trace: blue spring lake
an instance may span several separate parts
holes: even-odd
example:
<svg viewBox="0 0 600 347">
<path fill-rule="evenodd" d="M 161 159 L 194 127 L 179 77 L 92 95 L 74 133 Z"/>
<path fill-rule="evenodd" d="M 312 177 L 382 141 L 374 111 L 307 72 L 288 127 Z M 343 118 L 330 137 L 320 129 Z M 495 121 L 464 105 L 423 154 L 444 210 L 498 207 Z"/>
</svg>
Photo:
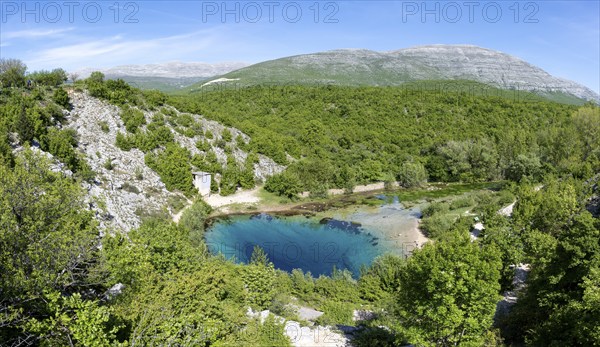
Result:
<svg viewBox="0 0 600 347">
<path fill-rule="evenodd" d="M 209 251 L 214 254 L 223 254 L 226 258 L 245 263 L 249 263 L 255 244 L 262 248 L 276 268 L 289 272 L 298 268 L 317 277 L 321 275 L 331 276 L 333 268 L 340 270 L 345 269 L 351 272 L 354 277 L 359 277 L 361 266 L 369 266 L 375 258 L 386 253 L 404 254 L 402 244 L 409 244 L 414 248 L 413 235 L 409 232 L 403 239 L 398 229 L 402 221 L 410 221 L 415 223 L 418 218 L 414 211 L 395 207 L 385 206 L 377 209 L 376 213 L 357 210 L 349 215 L 331 215 L 327 218 L 296 216 L 274 216 L 266 214 L 248 215 L 237 215 L 217 220 L 204 234 Z M 384 230 L 387 224 L 389 230 Z M 361 223 L 352 222 L 357 220 Z"/>
</svg>

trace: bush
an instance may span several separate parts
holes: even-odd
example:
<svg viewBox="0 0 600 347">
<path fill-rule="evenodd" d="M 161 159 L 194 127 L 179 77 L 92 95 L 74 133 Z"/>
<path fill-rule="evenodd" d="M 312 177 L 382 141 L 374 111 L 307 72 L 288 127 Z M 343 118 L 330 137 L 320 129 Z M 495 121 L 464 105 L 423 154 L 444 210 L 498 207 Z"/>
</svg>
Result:
<svg viewBox="0 0 600 347">
<path fill-rule="evenodd" d="M 121 112 L 121 118 L 128 132 L 135 133 L 140 126 L 146 124 L 146 120 L 142 111 L 133 108 L 127 107 Z"/>
<path fill-rule="evenodd" d="M 108 123 L 105 121 L 100 121 L 98 124 L 103 132 L 106 133 L 108 133 L 110 131 Z"/>
<path fill-rule="evenodd" d="M 436 214 L 440 214 L 447 213 L 449 210 L 449 206 L 447 203 L 439 202 L 434 202 L 430 204 L 427 207 L 422 210 L 423 217 L 430 217 Z"/>
<path fill-rule="evenodd" d="M 400 186 L 407 188 L 417 187 L 423 185 L 427 180 L 427 172 L 423 164 L 419 163 L 409 162 L 405 162 L 401 167 L 399 172 L 397 176 Z"/>
<path fill-rule="evenodd" d="M 222 139 L 227 142 L 231 142 L 232 140 L 232 136 L 231 132 L 227 129 L 226 128 L 222 131 L 221 135 Z"/>
<path fill-rule="evenodd" d="M 204 226 L 205 220 L 212 211 L 211 206 L 199 198 L 194 201 L 192 205 L 183 212 L 179 221 L 179 225 L 189 233 L 191 238 L 194 243 L 198 244 L 203 242 Z"/>
<path fill-rule="evenodd" d="M 273 314 L 269 314 L 262 323 L 258 317 L 250 321 L 243 331 L 242 330 L 228 336 L 224 341 L 219 343 L 219 346 L 227 347 L 248 346 L 257 346 L 284 347 L 291 346 L 289 339 L 285 334 L 285 325 L 277 320 L 275 318 Z"/>
<path fill-rule="evenodd" d="M 53 101 L 57 104 L 61 106 L 66 109 L 70 108 L 70 101 L 69 97 L 67 93 L 64 89 L 60 88 L 57 88 L 53 95 Z"/>
<path fill-rule="evenodd" d="M 248 149 L 248 144 L 246 143 L 241 135 L 237 135 L 235 139 L 235 142 L 238 148 L 245 151 Z"/>
<path fill-rule="evenodd" d="M 210 150 L 211 148 L 210 144 L 206 141 L 204 140 L 200 140 L 196 142 L 196 148 L 201 151 L 206 152 Z"/>
<path fill-rule="evenodd" d="M 186 207 L 188 199 L 183 196 L 178 194 L 177 195 L 173 195 L 168 197 L 167 201 L 168 205 L 171 209 L 171 211 L 175 213 L 180 211 Z"/>
<path fill-rule="evenodd" d="M 25 74 L 27 70 L 27 67 L 21 60 L 0 58 L 0 84 L 4 87 L 19 87 L 25 85 Z"/>
<path fill-rule="evenodd" d="M 67 73 L 62 69 L 58 68 L 51 71 L 52 72 L 43 70 L 34 72 L 27 77 L 32 80 L 37 84 L 47 86 L 56 87 L 62 84 L 67 81 Z"/>
<path fill-rule="evenodd" d="M 517 182 L 519 182 L 525 177 L 536 182 L 540 177 L 542 165 L 538 156 L 532 153 L 526 154 L 528 155 L 522 154 L 519 155 L 511 161 L 506 171 L 505 175 L 507 179 Z"/>
<path fill-rule="evenodd" d="M 346 302 L 335 301 L 327 300 L 321 308 L 321 310 L 325 313 L 317 319 L 316 323 L 320 325 L 353 325 L 352 316 L 353 318 L 353 304 Z"/>
<path fill-rule="evenodd" d="M 174 135 L 168 127 L 163 125 L 157 126 L 153 123 L 147 126 L 147 131 L 145 134 L 140 132 L 136 135 L 136 146 L 145 152 L 152 150 L 161 146 L 166 146 L 167 144 L 174 143 Z"/>
<path fill-rule="evenodd" d="M 398 346 L 395 335 L 390 331 L 384 327 L 375 326 L 377 327 L 373 327 L 367 328 L 358 332 L 352 340 L 353 346 L 358 347 L 369 347 L 373 346 L 384 347 L 391 347 Z M 401 345 L 409 345 L 408 343 L 404 343 Z"/>
<path fill-rule="evenodd" d="M 193 124 L 194 120 L 194 118 L 189 114 L 181 114 L 177 117 L 176 122 L 176 124 L 183 127 L 189 127 Z"/>
<path fill-rule="evenodd" d="M 159 91 L 155 90 L 146 90 L 148 91 L 143 91 L 143 95 L 147 101 L 151 109 L 159 106 L 163 106 L 167 99 L 167 96 L 163 93 Z"/>
<path fill-rule="evenodd" d="M 79 164 L 79 158 L 74 148 L 77 144 L 76 132 L 72 129 L 58 130 L 55 128 L 50 128 L 47 134 L 42 136 L 40 143 L 42 149 L 49 152 L 66 165 L 71 171 L 77 171 Z"/>
<path fill-rule="evenodd" d="M 135 176 L 136 180 L 143 180 L 144 176 L 143 175 L 143 169 L 141 167 L 137 167 L 135 170 Z"/>
<path fill-rule="evenodd" d="M 420 228 L 425 232 L 428 237 L 435 239 L 441 238 L 451 229 L 454 224 L 454 217 L 447 215 L 437 214 L 427 218 L 423 219 Z"/>
<path fill-rule="evenodd" d="M 128 182 L 125 182 L 122 187 L 122 189 L 126 191 L 131 193 L 138 194 L 140 193 L 140 190 L 134 185 Z"/>
<path fill-rule="evenodd" d="M 128 151 L 135 147 L 135 140 L 133 136 L 129 136 L 120 132 L 118 132 L 116 136 L 116 143 L 115 143 L 118 148 L 124 151 Z"/>
<path fill-rule="evenodd" d="M 229 165 L 226 170 L 224 170 L 220 183 L 220 195 L 224 196 L 231 195 L 235 193 L 238 187 L 239 183 L 239 170 L 235 167 L 231 167 L 234 165 Z"/>
<path fill-rule="evenodd" d="M 109 157 L 105 162 L 104 165 L 103 165 L 105 169 L 111 171 L 109 170 L 113 170 L 114 166 L 112 163 L 112 161 Z"/>
<path fill-rule="evenodd" d="M 464 197 L 460 197 L 451 201 L 449 208 L 451 210 L 455 210 L 461 208 L 463 208 L 475 205 L 475 199 L 471 196 L 466 196 Z"/>
<path fill-rule="evenodd" d="M 266 191 L 274 193 L 278 195 L 293 199 L 297 198 L 297 196 L 301 191 L 301 183 L 299 178 L 294 174 L 284 171 L 283 173 L 272 176 L 267 179 L 264 187 Z"/>
<path fill-rule="evenodd" d="M 217 141 L 216 139 L 215 146 L 217 147 L 226 150 L 226 145 L 227 145 L 226 141 L 222 139 L 218 139 Z"/>
<path fill-rule="evenodd" d="M 176 190 L 183 192 L 187 196 L 193 196 L 196 192 L 193 186 L 190 162 L 191 156 L 188 150 L 174 143 L 168 143 L 164 151 L 155 154 L 151 153 L 146 154 L 145 159 L 146 164 L 160 175 L 161 179 L 165 184 L 167 189 L 171 191 Z"/>
</svg>

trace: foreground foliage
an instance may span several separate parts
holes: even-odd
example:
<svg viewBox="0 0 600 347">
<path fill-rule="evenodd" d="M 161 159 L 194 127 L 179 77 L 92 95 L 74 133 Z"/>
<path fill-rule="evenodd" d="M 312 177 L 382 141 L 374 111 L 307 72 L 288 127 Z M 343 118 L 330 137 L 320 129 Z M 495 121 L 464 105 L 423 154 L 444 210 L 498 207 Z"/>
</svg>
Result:
<svg viewBox="0 0 600 347">
<path fill-rule="evenodd" d="M 78 153 L 75 133 L 61 127 L 63 107 L 68 107 L 68 98 L 53 85 L 62 79 L 60 71 L 39 73 L 39 83 L 49 84 L 22 91 L 26 68 L 17 61 L 0 61 L 0 239 L 0 341 L 3 345 L 82 346 L 147 345 L 234 346 L 289 346 L 281 321 L 271 315 L 263 322 L 245 314 L 250 306 L 254 311 L 267 308 L 286 319 L 298 319 L 291 304 L 311 306 L 324 312 L 318 323 L 351 326 L 354 309 L 368 309 L 375 317 L 362 325 L 353 342 L 358 346 L 414 344 L 424 346 L 525 344 L 535 346 L 594 346 L 600 341 L 600 223 L 598 216 L 600 135 L 598 107 L 577 108 L 549 103 L 520 104 L 497 99 L 460 96 L 435 99 L 430 95 L 398 95 L 394 88 L 292 88 L 268 101 L 260 88 L 242 92 L 257 98 L 256 102 L 209 99 L 184 105 L 202 108 L 255 133 L 248 146 L 286 163 L 288 154 L 296 159 L 285 172 L 266 182 L 270 190 L 291 197 L 306 188 L 317 197 L 330 185 L 352 190 L 347 184 L 396 177 L 406 186 L 419 186 L 425 179 L 481 181 L 502 177 L 514 180 L 500 191 L 487 190 L 432 202 L 423 211 L 423 229 L 434 240 L 406 259 L 390 255 L 379 257 L 355 279 L 348 271 L 334 270 L 332 276 L 315 277 L 296 268 L 290 274 L 275 269 L 264 250 L 256 248 L 249 264 L 236 264 L 208 253 L 202 237 L 210 208 L 199 199 L 182 215 L 180 223 L 152 218 L 128 233 L 108 229 L 101 235 L 84 198 L 81 182 L 94 176 Z M 179 159 L 187 171 L 195 160 L 167 139 L 145 135 L 162 132 L 159 118 L 146 125 L 135 111 L 128 111 L 128 133 L 122 135 L 121 144 L 145 148 L 147 159 L 174 189 L 186 190 L 179 184 L 184 170 L 171 162 Z M 158 107 L 166 100 L 162 94 L 137 92 L 120 81 L 109 82 L 97 73 L 84 82 L 92 92 L 110 101 L 143 108 Z M 511 289 L 515 264 L 528 263 L 531 269 L 515 306 L 493 323 L 495 305 L 503 290 Z M 468 238 L 475 215 L 485 226 L 477 240 Z M 61 171 L 37 148 L 37 144 L 76 174 Z M 515 201 L 512 217 L 497 214 L 499 209 Z M 231 112 L 240 119 L 223 115 L 236 104 L 246 115 Z M 237 170 L 226 181 L 249 180 Z M 304 130 L 292 134 L 293 124 Z M 222 136 L 234 142 L 231 134 Z"/>
</svg>

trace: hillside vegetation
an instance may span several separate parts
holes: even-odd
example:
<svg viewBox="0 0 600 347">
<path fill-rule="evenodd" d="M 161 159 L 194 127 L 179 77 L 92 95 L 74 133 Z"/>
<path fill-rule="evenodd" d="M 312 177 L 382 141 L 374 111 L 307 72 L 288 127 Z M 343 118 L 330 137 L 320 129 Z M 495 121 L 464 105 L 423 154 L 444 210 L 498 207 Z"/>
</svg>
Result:
<svg viewBox="0 0 600 347">
<path fill-rule="evenodd" d="M 586 177 L 600 169 L 600 145 L 592 140 L 599 126 L 593 122 L 597 108 L 591 106 L 582 108 L 516 95 L 489 96 L 427 89 L 414 90 L 395 87 L 349 87 L 273 86 L 226 90 L 171 97 L 170 102 L 181 110 L 202 114 L 209 118 L 240 129 L 252 137 L 248 147 L 272 158 L 280 164 L 289 164 L 287 179 L 298 182 L 300 190 L 319 191 L 328 188 L 346 188 L 357 183 L 403 179 L 402 172 L 418 170 L 423 180 L 453 182 L 459 181 L 470 182 L 506 179 L 518 181 L 524 178 L 537 181 L 546 174 L 573 174 L 578 177 Z"/>
<path fill-rule="evenodd" d="M 100 174 L 90 166 L 98 162 L 84 151 L 85 143 L 71 127 L 78 124 L 69 111 L 78 100 L 71 99 L 62 69 L 28 74 L 22 62 L 0 60 L 0 239 L 0 344 L 8 346 L 290 346 L 292 342 L 284 333 L 285 323 L 271 315 L 262 321 L 246 312 L 267 309 L 286 320 L 298 320 L 297 305 L 306 305 L 325 312 L 315 323 L 335 327 L 356 326 L 352 338 L 353 346 L 500 346 L 504 345 L 559 346 L 594 346 L 600 342 L 600 221 L 598 214 L 600 175 L 600 108 L 593 106 L 577 107 L 545 102 L 517 102 L 501 98 L 463 95 L 403 94 L 395 88 L 323 88 L 295 87 L 271 90 L 253 88 L 194 97 L 169 99 L 163 94 L 132 89 L 122 81 L 106 81 L 98 73 L 74 87 L 97 98 L 90 106 L 109 102 L 120 109 L 122 144 L 144 157 L 165 182 L 193 196 L 179 185 L 180 164 L 189 170 L 194 160 L 175 139 L 198 137 L 200 119 L 181 111 L 199 113 L 244 131 L 251 141 L 242 145 L 246 151 L 267 154 L 290 167 L 265 183 L 284 194 L 306 187 L 319 194 L 327 186 L 346 185 L 350 190 L 354 182 L 398 178 L 406 186 L 421 185 L 424 180 L 481 181 L 505 178 L 510 180 L 500 192 L 487 190 L 432 203 L 424 212 L 426 230 L 433 239 L 406 259 L 390 255 L 379 257 L 355 279 L 348 271 L 334 270 L 332 276 L 315 277 L 298 269 L 289 273 L 276 270 L 263 250 L 256 246 L 249 264 L 238 264 L 208 253 L 203 236 L 206 219 L 212 208 L 197 198 L 176 225 L 169 216 L 153 215 L 131 230 L 99 227 L 100 220 L 87 189 L 100 186 Z M 493 320 L 501 291 L 510 288 L 515 264 L 528 263 L 531 270 L 513 308 Z M 221 138 L 226 146 L 239 139 L 229 127 L 217 136 L 207 134 L 198 148 L 207 157 Z M 473 216 L 456 212 L 468 207 L 477 213 L 485 227 L 478 239 L 469 237 Z M 354 321 L 355 308 L 371 312 L 370 319 Z M 501 215 L 497 211 L 515 198 L 512 215 Z M 100 132 L 116 133 L 112 123 L 95 125 Z M 37 76 L 34 85 L 25 87 L 28 76 Z M 112 170 L 109 159 L 102 173 Z M 170 123 L 179 130 L 163 130 Z"/>
</svg>

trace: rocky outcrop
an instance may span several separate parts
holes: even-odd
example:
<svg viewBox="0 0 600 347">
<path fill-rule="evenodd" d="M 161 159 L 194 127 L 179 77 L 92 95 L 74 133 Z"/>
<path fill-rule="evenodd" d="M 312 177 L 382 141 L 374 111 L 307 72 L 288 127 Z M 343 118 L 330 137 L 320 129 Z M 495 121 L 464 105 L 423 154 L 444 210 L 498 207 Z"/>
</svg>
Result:
<svg viewBox="0 0 600 347">
<path fill-rule="evenodd" d="M 213 139 L 208 139 L 199 135 L 193 138 L 190 138 L 173 131 L 175 139 L 181 146 L 187 148 L 193 154 L 200 154 L 201 152 L 195 145 L 196 141 L 203 139 L 212 145 L 212 149 L 217 156 L 217 158 L 222 165 L 226 165 L 227 161 L 227 156 L 225 150 L 215 145 L 222 138 L 222 134 L 225 129 L 229 130 L 233 139 L 236 139 L 239 135 L 246 144 L 250 141 L 250 137 L 239 130 L 231 127 L 226 127 L 215 121 L 208 120 L 198 115 L 191 115 L 196 121 L 200 123 L 204 131 L 209 131 L 214 135 Z M 276 163 L 269 157 L 259 154 L 259 162 L 254 165 L 254 170 L 255 176 L 258 180 L 263 181 L 268 177 L 283 171 L 285 167 Z M 235 147 L 232 154 L 238 164 L 244 165 L 248 153 Z M 178 116 L 183 114 L 174 108 L 167 106 L 173 112 Z"/>
<path fill-rule="evenodd" d="M 399 50 L 387 53 L 391 56 L 404 61 L 414 61 L 432 69 L 432 74 L 438 79 L 461 79 L 478 81 L 504 89 L 513 89 L 540 92 L 558 92 L 572 95 L 582 99 L 600 101 L 600 97 L 588 88 L 572 81 L 555 77 L 543 70 L 516 57 L 501 52 L 470 45 L 429 45 Z"/>
<path fill-rule="evenodd" d="M 345 334 L 350 334 L 341 326 L 334 327 L 317 325 L 305 326 L 299 322 L 291 320 L 286 320 L 280 316 L 274 315 L 275 321 L 280 324 L 284 324 L 284 333 L 289 339 L 293 347 L 341 347 L 350 346 L 350 338 Z M 258 318 L 262 324 L 271 313 L 269 310 L 255 312 L 249 307 L 246 315 L 251 318 Z M 355 329 L 351 329 L 353 333 Z"/>
<path fill-rule="evenodd" d="M 67 127 L 75 129 L 79 137 L 79 150 L 83 152 L 90 166 L 97 174 L 95 184 L 84 184 L 89 194 L 90 205 L 95 209 L 102 228 L 117 228 L 123 230 L 129 230 L 138 226 L 144 216 L 159 215 L 175 215 L 178 211 L 171 207 L 189 202 L 182 194 L 168 191 L 156 172 L 146 166 L 143 152 L 138 149 L 123 151 L 115 146 L 117 132 L 127 133 L 120 116 L 120 108 L 90 96 L 85 92 L 71 92 L 70 97 L 73 108 L 67 115 Z M 269 158 L 260 155 L 260 162 L 254 166 L 256 179 L 263 179 L 269 175 L 283 171 L 284 167 L 276 164 Z M 212 145 L 219 139 L 224 126 L 197 115 L 191 116 L 202 125 L 203 130 L 211 130 L 216 137 L 209 141 Z M 200 153 L 195 144 L 203 135 L 190 138 L 182 135 L 171 129 L 175 139 L 179 144 L 194 153 Z M 237 161 L 242 164 L 248 154 L 237 148 L 232 152 Z M 213 147 L 220 162 L 226 163 L 226 154 L 221 148 Z M 239 135 L 246 141 L 250 140 L 248 136 L 233 128 L 228 128 L 234 137 Z M 149 123 L 155 112 L 144 112 Z M 176 110 L 171 108 L 173 112 L 180 113 Z"/>
<path fill-rule="evenodd" d="M 293 56 L 255 64 L 226 74 L 220 77 L 233 80 L 236 85 L 269 84 L 280 85 L 304 83 L 309 84 L 372 85 L 379 86 L 400 85 L 406 82 L 425 80 L 471 80 L 502 89 L 524 90 L 550 97 L 556 92 L 587 100 L 600 101 L 600 96 L 588 88 L 575 82 L 555 77 L 540 68 L 530 64 L 519 58 L 494 50 L 468 45 L 426 45 L 392 51 L 382 52 L 360 49 L 346 49 Z M 460 90 L 464 92 L 486 93 L 486 91 Z"/>
<path fill-rule="evenodd" d="M 140 225 L 141 217 L 154 213 L 169 212 L 169 199 L 184 199 L 180 194 L 167 191 L 164 184 L 156 173 L 145 165 L 143 152 L 137 149 L 125 152 L 115 146 L 117 132 L 127 132 L 119 116 L 119 108 L 92 97 L 85 93 L 76 93 L 70 95 L 73 108 L 67 118 L 68 126 L 76 130 L 79 137 L 79 148 L 85 155 L 90 166 L 97 174 L 95 184 L 86 185 L 89 195 L 94 198 L 102 228 L 117 228 L 125 231 Z M 108 131 L 103 130 L 107 125 Z"/>
</svg>

